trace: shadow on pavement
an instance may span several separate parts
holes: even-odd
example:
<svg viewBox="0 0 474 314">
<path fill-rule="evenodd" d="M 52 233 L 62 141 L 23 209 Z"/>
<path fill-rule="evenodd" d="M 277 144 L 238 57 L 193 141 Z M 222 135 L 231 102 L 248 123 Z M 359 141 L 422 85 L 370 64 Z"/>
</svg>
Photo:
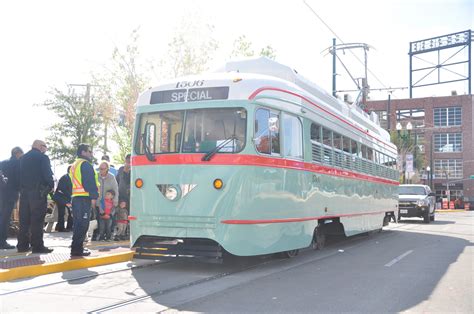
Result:
<svg viewBox="0 0 474 314">
<path fill-rule="evenodd" d="M 457 262 L 460 254 L 473 243 L 461 238 L 396 230 L 391 230 L 366 237 L 359 237 L 349 245 L 339 239 L 325 249 L 335 251 L 339 248 L 350 247 L 341 253 L 318 259 L 325 251 L 307 251 L 286 263 L 287 267 L 294 262 L 295 266 L 283 271 L 265 275 L 239 283 L 218 293 L 212 293 L 200 299 L 186 301 L 185 295 L 178 307 L 172 302 L 166 304 L 166 291 L 178 291 L 188 283 L 194 282 L 226 272 L 230 272 L 242 266 L 260 263 L 267 257 L 237 258 L 232 262 L 221 265 L 175 261 L 154 269 L 154 275 L 139 270 L 131 272 L 143 291 L 153 297 L 146 302 L 155 302 L 157 310 L 168 307 L 181 311 L 210 312 L 398 312 L 405 311 L 429 299 L 435 289 L 451 265 Z M 413 252 L 388 268 L 387 263 L 410 250 Z M 262 274 L 275 266 L 274 262 L 258 266 Z M 231 275 L 236 278 L 246 277 L 246 272 Z M 436 221 L 432 224 L 452 224 L 452 221 Z M 202 289 L 203 285 L 197 284 L 194 289 Z M 213 282 L 218 285 L 221 279 L 217 278 Z M 304 259 L 305 263 L 298 263 L 299 258 Z"/>
</svg>

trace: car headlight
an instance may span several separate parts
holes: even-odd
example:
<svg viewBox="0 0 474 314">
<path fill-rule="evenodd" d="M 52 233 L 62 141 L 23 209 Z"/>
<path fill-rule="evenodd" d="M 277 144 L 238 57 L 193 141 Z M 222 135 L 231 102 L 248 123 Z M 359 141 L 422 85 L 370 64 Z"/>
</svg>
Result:
<svg viewBox="0 0 474 314">
<path fill-rule="evenodd" d="M 421 199 L 423 200 L 418 200 L 416 204 L 420 207 L 427 206 L 429 203 L 427 199 Z"/>
</svg>

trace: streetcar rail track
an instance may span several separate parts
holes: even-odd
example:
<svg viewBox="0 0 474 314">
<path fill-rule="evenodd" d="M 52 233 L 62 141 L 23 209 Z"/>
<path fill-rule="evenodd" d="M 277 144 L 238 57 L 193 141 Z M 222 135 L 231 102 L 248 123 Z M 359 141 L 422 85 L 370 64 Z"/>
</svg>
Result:
<svg viewBox="0 0 474 314">
<path fill-rule="evenodd" d="M 204 278 L 165 289 L 162 289 L 132 298 L 91 310 L 87 311 L 88 314 L 93 314 L 107 312 L 156 297 L 160 296 L 209 282 L 240 273 L 266 265 L 274 264 L 285 261 L 287 259 L 269 259 L 267 258 L 261 262 L 254 264 L 241 267 L 233 271 L 224 272 Z M 349 246 L 345 248 L 345 250 L 352 249 L 367 242 L 363 240 L 363 236 L 356 236 L 354 237 L 346 238 L 342 241 L 337 241 L 331 244 L 331 247 L 341 242 Z M 319 257 L 313 258 L 308 261 L 296 264 L 287 268 L 290 269 L 332 257 L 340 253 L 338 250 L 334 249 L 334 251 Z M 389 238 L 395 235 L 394 233 L 385 233 L 377 236 L 378 240 Z M 310 247 L 300 250 L 304 252 L 313 250 Z"/>
</svg>

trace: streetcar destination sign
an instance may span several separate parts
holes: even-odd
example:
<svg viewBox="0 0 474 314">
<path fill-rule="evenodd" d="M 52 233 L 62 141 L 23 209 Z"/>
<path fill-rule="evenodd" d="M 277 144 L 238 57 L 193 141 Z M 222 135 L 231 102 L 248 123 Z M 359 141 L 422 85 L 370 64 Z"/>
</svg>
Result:
<svg viewBox="0 0 474 314">
<path fill-rule="evenodd" d="M 229 87 L 210 87 L 198 88 L 180 89 L 160 91 L 152 92 L 150 102 L 150 104 L 168 103 L 179 102 L 189 102 L 211 100 L 220 100 L 228 98 L 229 91 Z"/>
</svg>

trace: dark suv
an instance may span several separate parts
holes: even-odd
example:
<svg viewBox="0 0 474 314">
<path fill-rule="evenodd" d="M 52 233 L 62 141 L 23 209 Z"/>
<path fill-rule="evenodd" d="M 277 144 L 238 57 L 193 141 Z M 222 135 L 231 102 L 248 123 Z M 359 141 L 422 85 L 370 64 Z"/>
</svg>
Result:
<svg viewBox="0 0 474 314">
<path fill-rule="evenodd" d="M 435 193 L 432 193 L 430 187 L 426 185 L 407 184 L 403 184 L 399 186 L 399 220 L 403 217 L 419 217 L 424 219 L 424 223 L 428 223 L 435 220 Z"/>
</svg>

